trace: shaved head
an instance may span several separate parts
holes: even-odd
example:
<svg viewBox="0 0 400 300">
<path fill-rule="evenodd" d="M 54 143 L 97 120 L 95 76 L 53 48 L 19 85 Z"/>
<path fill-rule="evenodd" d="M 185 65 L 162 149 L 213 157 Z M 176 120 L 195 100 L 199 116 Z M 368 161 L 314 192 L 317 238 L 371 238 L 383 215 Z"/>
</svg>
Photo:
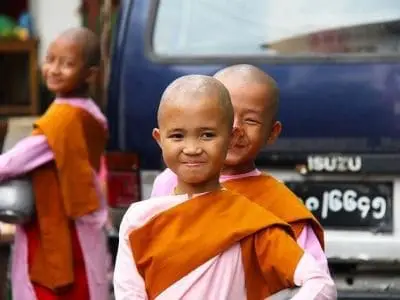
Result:
<svg viewBox="0 0 400 300">
<path fill-rule="evenodd" d="M 213 77 L 201 75 L 187 75 L 177 79 L 170 84 L 163 93 L 158 110 L 158 128 L 154 128 L 152 134 L 162 151 L 162 156 L 165 163 L 177 176 L 178 180 L 175 193 L 191 195 L 220 189 L 219 177 L 230 145 L 233 140 L 234 131 L 233 126 L 234 114 L 229 92 L 223 84 Z"/>
<path fill-rule="evenodd" d="M 215 73 L 213 77 L 219 80 L 223 83 L 230 81 L 234 81 L 241 85 L 246 85 L 255 84 L 265 86 L 269 92 L 269 97 L 265 100 L 270 102 L 270 109 L 275 119 L 279 108 L 279 90 L 276 81 L 270 76 L 260 69 L 252 65 L 246 64 L 240 64 L 227 67 Z"/>
<path fill-rule="evenodd" d="M 58 39 L 69 39 L 75 43 L 79 44 L 82 48 L 83 56 L 85 62 L 88 67 L 100 67 L 101 57 L 100 42 L 98 36 L 92 31 L 87 28 L 83 27 L 78 27 L 76 28 L 72 28 L 65 31 L 59 35 Z"/>
<path fill-rule="evenodd" d="M 227 125 L 232 129 L 234 115 L 229 93 L 223 84 L 215 78 L 203 75 L 187 75 L 179 78 L 172 82 L 166 89 L 162 95 L 157 115 L 158 123 L 160 124 L 166 106 L 173 104 L 177 104 L 190 106 L 196 100 L 207 98 L 207 101 L 217 101 Z"/>
</svg>

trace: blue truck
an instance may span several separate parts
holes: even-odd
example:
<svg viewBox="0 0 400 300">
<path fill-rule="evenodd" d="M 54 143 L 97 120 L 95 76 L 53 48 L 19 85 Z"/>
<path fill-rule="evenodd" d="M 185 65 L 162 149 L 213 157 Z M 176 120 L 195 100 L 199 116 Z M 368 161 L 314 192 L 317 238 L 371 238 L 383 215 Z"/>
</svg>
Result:
<svg viewBox="0 0 400 300">
<path fill-rule="evenodd" d="M 111 137 L 107 153 L 109 200 L 117 228 L 124 211 L 131 203 L 148 198 L 154 179 L 164 168 L 159 148 L 150 135 L 156 124 L 156 112 L 163 89 L 177 77 L 191 73 L 211 75 L 225 66 L 241 63 L 254 64 L 275 78 L 279 85 L 281 97 L 279 117 L 283 124 L 283 132 L 276 144 L 263 150 L 258 159 L 257 166 L 284 181 L 316 216 L 326 228 L 326 251 L 333 275 L 340 291 L 340 299 L 400 299 L 400 36 L 400 7 L 398 0 L 338 0 L 334 1 L 306 0 L 256 0 L 250 1 L 228 0 L 122 0 L 114 39 L 107 108 Z"/>
</svg>

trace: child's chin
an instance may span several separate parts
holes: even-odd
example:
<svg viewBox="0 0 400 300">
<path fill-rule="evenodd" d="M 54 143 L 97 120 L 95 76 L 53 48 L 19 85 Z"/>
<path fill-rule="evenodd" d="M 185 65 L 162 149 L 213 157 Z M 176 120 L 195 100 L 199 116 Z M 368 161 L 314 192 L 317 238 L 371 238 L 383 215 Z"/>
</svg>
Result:
<svg viewBox="0 0 400 300">
<path fill-rule="evenodd" d="M 243 157 L 241 155 L 233 154 L 228 153 L 228 154 L 225 160 L 224 165 L 226 166 L 233 167 L 242 163 L 243 159 Z"/>
<path fill-rule="evenodd" d="M 47 88 L 51 93 L 57 94 L 60 93 L 61 89 L 62 90 L 59 86 L 49 84 L 48 83 Z"/>
<path fill-rule="evenodd" d="M 46 84 L 47 89 L 51 92 L 55 93 L 58 92 L 58 87 L 56 85 L 50 84 Z"/>
<path fill-rule="evenodd" d="M 184 178 L 183 177 L 183 181 L 189 184 L 194 184 L 192 185 L 201 184 L 205 182 L 205 179 L 200 176 L 188 176 Z"/>
<path fill-rule="evenodd" d="M 179 176 L 182 180 L 188 184 L 197 185 L 202 184 L 207 182 L 207 177 L 201 174 L 184 174 L 186 175 Z"/>
</svg>

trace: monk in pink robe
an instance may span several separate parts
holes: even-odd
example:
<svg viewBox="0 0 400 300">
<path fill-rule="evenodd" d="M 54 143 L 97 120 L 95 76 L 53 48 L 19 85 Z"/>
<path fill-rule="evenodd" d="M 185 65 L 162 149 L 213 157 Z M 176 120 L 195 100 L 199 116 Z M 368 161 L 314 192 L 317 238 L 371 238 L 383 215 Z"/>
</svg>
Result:
<svg viewBox="0 0 400 300">
<path fill-rule="evenodd" d="M 110 284 L 108 276 L 109 266 L 109 256 L 107 242 L 107 237 L 104 230 L 104 227 L 107 221 L 107 207 L 105 199 L 101 191 L 100 185 L 97 176 L 94 171 L 93 182 L 98 192 L 98 196 L 102 203 L 102 207 L 97 211 L 89 215 L 83 216 L 75 221 L 75 225 L 78 238 L 82 251 L 86 272 L 90 299 L 109 300 L 109 292 Z M 4 181 L 10 179 L 23 175 L 53 160 L 54 156 L 44 136 L 40 135 L 36 136 L 30 136 L 17 143 L 11 150 L 0 156 L 0 181 Z M 29 277 L 28 266 L 28 259 L 27 238 L 23 229 L 17 225 L 12 258 L 12 291 L 14 300 L 19 300 L 36 299 L 36 295 Z M 55 99 L 56 103 L 67 104 L 84 109 L 92 115 L 106 127 L 107 123 L 106 119 L 97 106 L 91 99 Z"/>
<path fill-rule="evenodd" d="M 324 250 L 323 233 L 315 234 L 322 229 L 318 222 L 293 193 L 281 183 L 271 176 L 265 176 L 255 166 L 255 159 L 263 147 L 273 144 L 280 134 L 283 125 L 276 119 L 279 105 L 279 92 L 276 82 L 261 70 L 251 65 L 234 65 L 217 72 L 214 76 L 226 86 L 230 93 L 234 112 L 234 127 L 239 133 L 238 139 L 229 150 L 220 178 L 221 183 L 226 183 L 225 187 L 242 194 L 251 200 L 265 207 L 282 219 L 292 225 L 295 231 L 298 244 L 315 258 L 324 269 L 329 272 L 327 259 Z M 154 197 L 172 195 L 177 183 L 177 177 L 168 167 L 155 180 L 151 196 Z M 283 209 L 290 210 L 291 206 L 296 206 L 298 210 L 292 209 L 297 212 L 301 211 L 302 215 L 282 215 Z M 260 190 L 264 192 L 252 196 L 252 190 Z M 252 186 L 257 178 L 257 186 Z M 280 194 L 276 200 L 274 194 Z M 275 203 L 281 203 L 281 208 Z"/>
<path fill-rule="evenodd" d="M 262 300 L 283 289 L 298 286 L 299 290 L 292 300 L 336 300 L 336 289 L 330 276 L 321 268 L 313 257 L 298 246 L 290 226 L 261 206 L 241 195 L 223 188 L 219 182 L 219 176 L 232 137 L 233 111 L 228 90 L 217 80 L 209 76 L 193 75 L 179 78 L 170 85 L 163 94 L 158 112 L 158 128 L 153 129 L 153 136 L 160 146 L 166 163 L 177 175 L 178 180 L 174 195 L 153 198 L 133 204 L 126 213 L 121 224 L 119 245 L 114 275 L 114 288 L 116 300 L 137 299 L 189 299 L 199 299 Z"/>
</svg>

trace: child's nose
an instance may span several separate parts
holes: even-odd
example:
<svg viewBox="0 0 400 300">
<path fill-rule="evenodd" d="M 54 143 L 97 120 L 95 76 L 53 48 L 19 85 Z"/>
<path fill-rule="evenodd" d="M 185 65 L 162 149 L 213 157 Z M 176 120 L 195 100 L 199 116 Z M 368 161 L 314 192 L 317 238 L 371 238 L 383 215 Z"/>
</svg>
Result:
<svg viewBox="0 0 400 300">
<path fill-rule="evenodd" d="M 243 131 L 243 122 L 241 118 L 237 117 L 234 118 L 233 128 L 238 130 Z"/>
<path fill-rule="evenodd" d="M 245 134 L 244 128 L 239 124 L 234 124 L 233 130 L 236 137 L 243 137 Z"/>
<path fill-rule="evenodd" d="M 59 64 L 53 63 L 55 64 L 51 64 L 49 67 L 49 73 L 52 74 L 58 74 L 60 73 L 60 69 L 58 65 Z"/>
<path fill-rule="evenodd" d="M 198 143 L 194 142 L 187 142 L 184 147 L 183 149 L 183 153 L 187 155 L 196 155 L 201 154 L 202 150 Z"/>
</svg>

